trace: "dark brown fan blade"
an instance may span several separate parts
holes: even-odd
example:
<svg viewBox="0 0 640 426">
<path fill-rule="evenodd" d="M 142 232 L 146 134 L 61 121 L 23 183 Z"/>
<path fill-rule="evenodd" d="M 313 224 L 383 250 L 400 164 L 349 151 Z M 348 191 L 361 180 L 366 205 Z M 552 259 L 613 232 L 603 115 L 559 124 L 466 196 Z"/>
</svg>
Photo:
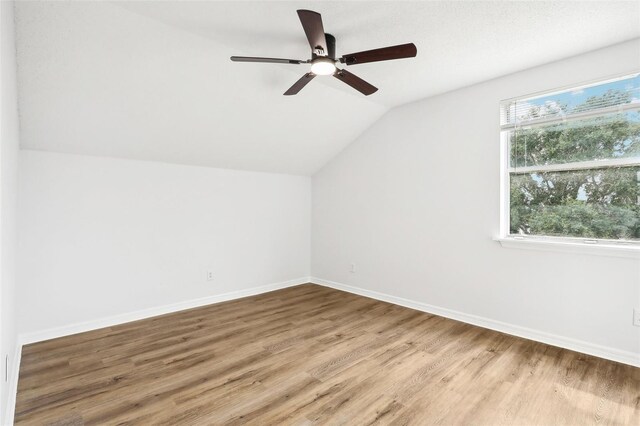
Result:
<svg viewBox="0 0 640 426">
<path fill-rule="evenodd" d="M 287 96 L 296 94 L 312 80 L 316 75 L 310 72 L 309 72 L 302 77 L 287 90 L 287 91 L 283 94 Z"/>
<path fill-rule="evenodd" d="M 417 56 L 417 48 L 413 43 L 399 45 L 343 55 L 340 59 L 340 62 L 350 65 L 389 60 L 413 57 Z"/>
<path fill-rule="evenodd" d="M 338 70 L 333 75 L 338 79 L 349 85 L 355 89 L 368 96 L 376 92 L 378 89 L 372 85 L 353 74 L 345 70 Z"/>
<path fill-rule="evenodd" d="M 249 62 L 272 63 L 295 64 L 307 63 L 306 61 L 290 59 L 273 58 L 255 57 L 231 56 L 231 61 L 238 62 Z"/>
<path fill-rule="evenodd" d="M 328 54 L 326 39 L 321 16 L 319 13 L 308 10 L 297 10 L 297 12 L 308 40 L 311 48 L 314 53 L 317 49 L 321 49 L 324 55 Z"/>
</svg>

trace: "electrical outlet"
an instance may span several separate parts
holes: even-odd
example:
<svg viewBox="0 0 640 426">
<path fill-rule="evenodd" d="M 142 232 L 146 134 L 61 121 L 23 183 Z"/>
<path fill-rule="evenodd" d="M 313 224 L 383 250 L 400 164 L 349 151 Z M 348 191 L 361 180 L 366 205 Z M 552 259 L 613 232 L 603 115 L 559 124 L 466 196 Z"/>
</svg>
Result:
<svg viewBox="0 0 640 426">
<path fill-rule="evenodd" d="M 213 271 L 207 271 L 207 281 L 212 281 L 214 278 Z"/>
<path fill-rule="evenodd" d="M 351 273 L 355 273 L 356 271 L 356 267 L 355 263 L 351 263 L 350 266 L 350 271 Z"/>
<path fill-rule="evenodd" d="M 633 325 L 635 326 L 639 326 L 640 328 L 640 308 L 634 308 L 633 313 Z"/>
</svg>

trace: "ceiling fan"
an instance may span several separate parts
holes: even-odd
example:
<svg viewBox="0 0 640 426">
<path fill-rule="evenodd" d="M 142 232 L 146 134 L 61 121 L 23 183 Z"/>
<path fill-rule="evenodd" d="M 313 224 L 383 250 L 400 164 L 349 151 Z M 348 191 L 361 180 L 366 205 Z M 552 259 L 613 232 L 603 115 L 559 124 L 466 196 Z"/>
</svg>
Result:
<svg viewBox="0 0 640 426">
<path fill-rule="evenodd" d="M 376 92 L 377 88 L 353 74 L 343 69 L 339 69 L 336 65 L 340 63 L 350 66 L 365 63 L 413 57 L 417 54 L 416 46 L 412 43 L 393 46 L 343 55 L 342 57 L 336 59 L 335 52 L 336 41 L 334 36 L 324 32 L 321 14 L 308 10 L 296 10 L 312 50 L 312 58 L 307 60 L 255 57 L 231 56 L 231 60 L 237 62 L 257 62 L 287 64 L 311 64 L 311 70 L 289 88 L 283 95 L 295 95 L 313 79 L 318 75 L 332 75 L 365 95 L 370 95 Z"/>
</svg>

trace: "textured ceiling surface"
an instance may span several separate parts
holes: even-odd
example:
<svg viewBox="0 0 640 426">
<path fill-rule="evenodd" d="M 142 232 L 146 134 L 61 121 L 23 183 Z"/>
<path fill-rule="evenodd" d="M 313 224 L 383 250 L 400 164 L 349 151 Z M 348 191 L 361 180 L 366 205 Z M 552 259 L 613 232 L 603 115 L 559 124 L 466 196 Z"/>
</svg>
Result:
<svg viewBox="0 0 640 426">
<path fill-rule="evenodd" d="M 309 175 L 314 173 L 391 107 L 640 36 L 640 1 L 539 2 L 475 1 L 401 2 L 242 2 L 147 1 L 143 2 L 17 2 L 16 13 L 21 140 L 23 148 L 177 163 Z M 239 55 L 308 59 L 309 49 L 295 10 L 303 7 L 322 13 L 325 30 L 336 37 L 338 55 L 413 41 L 419 49 L 417 58 L 352 66 L 347 69 L 381 89 L 367 98 L 332 77 L 317 77 L 296 96 L 286 97 L 281 94 L 309 69 L 307 65 L 287 65 L 232 63 L 228 56 Z"/>
</svg>

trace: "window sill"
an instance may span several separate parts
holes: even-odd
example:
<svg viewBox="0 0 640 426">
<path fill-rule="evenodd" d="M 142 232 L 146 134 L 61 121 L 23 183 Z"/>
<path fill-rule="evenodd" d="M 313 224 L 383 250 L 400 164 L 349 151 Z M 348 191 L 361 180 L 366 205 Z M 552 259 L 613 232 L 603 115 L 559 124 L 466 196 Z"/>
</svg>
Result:
<svg viewBox="0 0 640 426">
<path fill-rule="evenodd" d="M 502 247 L 509 248 L 560 252 L 571 253 L 575 253 L 604 256 L 628 258 L 640 259 L 640 246 L 630 246 L 611 244 L 591 244 L 576 242 L 577 243 L 562 241 L 547 241 L 523 239 L 504 237 L 495 237 L 494 240 L 500 243 Z"/>
</svg>

